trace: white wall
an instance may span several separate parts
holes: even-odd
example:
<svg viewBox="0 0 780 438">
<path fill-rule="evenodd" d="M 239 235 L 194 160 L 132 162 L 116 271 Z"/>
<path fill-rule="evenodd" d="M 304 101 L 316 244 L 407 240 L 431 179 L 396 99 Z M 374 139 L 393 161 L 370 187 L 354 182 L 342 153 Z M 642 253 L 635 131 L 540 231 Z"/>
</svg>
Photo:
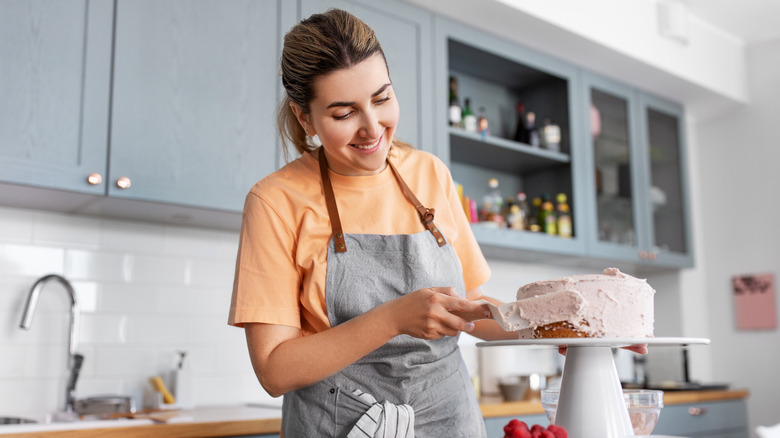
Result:
<svg viewBox="0 0 780 438">
<path fill-rule="evenodd" d="M 780 161 L 780 148 L 777 137 L 780 117 L 780 39 L 751 47 L 748 53 L 748 70 L 751 99 L 751 105 L 732 110 L 716 118 L 696 124 L 700 191 L 701 207 L 699 223 L 704 241 L 704 251 L 699 253 L 699 259 L 706 269 L 705 285 L 707 299 L 699 303 L 703 310 L 709 313 L 713 343 L 711 347 L 713 373 L 716 378 L 750 390 L 749 413 L 752 426 L 780 423 L 780 380 L 776 374 L 780 360 L 780 333 L 779 329 L 759 331 L 741 331 L 736 329 L 730 279 L 733 275 L 768 272 L 775 273 L 777 295 L 780 270 L 780 205 L 777 201 L 780 175 L 776 167 Z"/>
<path fill-rule="evenodd" d="M 77 388 L 79 398 L 100 394 L 129 394 L 141 404 L 149 377 L 166 373 L 174 366 L 177 350 L 187 350 L 193 376 L 192 397 L 197 405 L 235 404 L 245 402 L 274 402 L 257 383 L 248 358 L 243 331 L 226 325 L 237 246 L 237 233 L 111 220 L 0 207 L 0 415 L 41 415 L 63 409 L 67 374 L 66 362 L 69 301 L 63 288 L 57 283 L 49 283 L 42 291 L 30 331 L 19 328 L 27 293 L 36 279 L 48 273 L 61 273 L 73 283 L 82 312 L 79 349 L 85 360 Z"/>
</svg>

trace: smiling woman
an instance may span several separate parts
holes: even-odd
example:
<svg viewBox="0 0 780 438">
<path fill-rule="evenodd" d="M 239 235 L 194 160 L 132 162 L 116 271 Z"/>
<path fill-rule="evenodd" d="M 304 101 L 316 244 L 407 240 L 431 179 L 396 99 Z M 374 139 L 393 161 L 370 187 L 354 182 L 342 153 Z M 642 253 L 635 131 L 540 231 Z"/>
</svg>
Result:
<svg viewBox="0 0 780 438">
<path fill-rule="evenodd" d="M 284 395 L 282 426 L 284 436 L 372 436 L 385 425 L 399 425 L 390 436 L 485 437 L 484 422 L 456 340 L 462 330 L 484 339 L 516 338 L 518 334 L 505 331 L 489 318 L 490 312 L 473 301 L 484 298 L 480 289 L 490 272 L 468 224 L 449 171 L 439 159 L 394 139 L 400 111 L 384 55 L 373 31 L 350 13 L 335 9 L 303 20 L 286 35 L 280 70 L 286 95 L 279 108 L 279 127 L 284 141 L 291 143 L 301 156 L 256 184 L 246 197 L 229 323 L 245 329 L 252 364 L 262 386 L 273 396 Z M 318 136 L 321 147 L 310 138 Z"/>
</svg>

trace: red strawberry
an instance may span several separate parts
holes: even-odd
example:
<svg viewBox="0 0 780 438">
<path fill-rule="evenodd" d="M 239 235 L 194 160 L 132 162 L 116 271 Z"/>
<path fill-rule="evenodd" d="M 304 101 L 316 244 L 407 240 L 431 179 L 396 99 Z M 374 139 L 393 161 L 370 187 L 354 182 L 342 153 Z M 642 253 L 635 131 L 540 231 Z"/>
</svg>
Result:
<svg viewBox="0 0 780 438">
<path fill-rule="evenodd" d="M 512 431 L 513 430 L 519 425 L 520 421 L 517 419 L 511 419 L 507 425 L 505 425 L 503 429 L 506 435 L 510 435 Z"/>
<path fill-rule="evenodd" d="M 512 432 L 512 434 L 510 438 L 532 438 L 531 432 L 529 431 L 527 427 L 516 427 Z"/>
<path fill-rule="evenodd" d="M 545 430 L 543 426 L 536 424 L 532 426 L 530 430 L 533 438 L 541 438 L 541 432 Z"/>
<path fill-rule="evenodd" d="M 559 426 L 553 425 L 549 425 L 548 427 L 548 431 L 552 432 L 554 436 L 554 438 L 568 438 L 568 432 L 563 428 Z"/>
</svg>

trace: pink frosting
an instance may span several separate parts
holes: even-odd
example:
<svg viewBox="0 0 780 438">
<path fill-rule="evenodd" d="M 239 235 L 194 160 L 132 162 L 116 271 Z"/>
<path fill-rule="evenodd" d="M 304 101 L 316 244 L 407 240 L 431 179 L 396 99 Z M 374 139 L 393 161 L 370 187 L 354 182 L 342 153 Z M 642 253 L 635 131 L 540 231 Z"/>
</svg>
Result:
<svg viewBox="0 0 780 438">
<path fill-rule="evenodd" d="M 600 274 L 577 275 L 532 283 L 521 287 L 517 293 L 517 301 L 563 291 L 576 291 L 583 297 L 584 303 L 568 321 L 573 328 L 592 337 L 612 337 L 631 338 L 652 337 L 654 326 L 654 289 L 650 287 L 645 279 L 639 279 L 623 273 L 616 268 L 607 268 Z M 532 328 L 520 332 L 520 338 L 533 336 Z M 556 311 L 551 307 L 550 313 Z M 534 319 L 540 320 L 545 319 L 538 317 Z"/>
</svg>

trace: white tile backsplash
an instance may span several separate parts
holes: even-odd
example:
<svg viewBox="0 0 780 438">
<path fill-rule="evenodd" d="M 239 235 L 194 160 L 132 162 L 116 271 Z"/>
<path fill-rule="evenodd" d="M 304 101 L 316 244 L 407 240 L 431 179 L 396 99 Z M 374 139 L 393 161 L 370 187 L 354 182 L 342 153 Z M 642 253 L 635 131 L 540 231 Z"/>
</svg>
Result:
<svg viewBox="0 0 780 438">
<path fill-rule="evenodd" d="M 77 387 L 78 398 L 99 394 L 126 394 L 134 396 L 140 406 L 150 376 L 159 375 L 167 379 L 175 364 L 178 350 L 188 351 L 187 360 L 192 372 L 193 397 L 198 405 L 274 402 L 257 382 L 249 360 L 243 330 L 227 326 L 227 312 L 229 307 L 238 237 L 238 233 L 0 207 L 0 415 L 40 415 L 63 409 L 65 396 L 69 299 L 61 285 L 49 282 L 42 290 L 31 330 L 21 330 L 19 325 L 28 292 L 37 278 L 49 273 L 62 274 L 73 284 L 81 311 L 78 349 L 85 359 Z"/>
</svg>

